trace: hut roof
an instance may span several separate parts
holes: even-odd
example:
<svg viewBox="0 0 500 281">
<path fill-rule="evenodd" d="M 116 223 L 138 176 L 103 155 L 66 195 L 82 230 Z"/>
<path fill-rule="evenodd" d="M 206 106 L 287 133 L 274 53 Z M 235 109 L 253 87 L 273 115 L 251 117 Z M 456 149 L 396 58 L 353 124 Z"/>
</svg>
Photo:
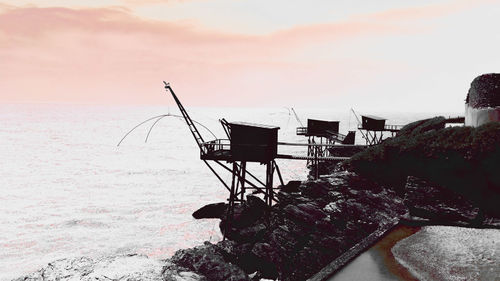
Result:
<svg viewBox="0 0 500 281">
<path fill-rule="evenodd" d="M 370 119 L 379 120 L 386 120 L 388 119 L 372 115 L 362 115 L 362 117 L 365 117 Z"/>
<path fill-rule="evenodd" d="M 338 123 L 341 121 L 332 121 L 328 120 L 314 119 L 309 118 L 306 120 L 318 121 L 323 122 L 334 123 Z"/>
<path fill-rule="evenodd" d="M 471 86 L 467 94 L 466 103 L 475 108 L 490 107 L 495 107 L 500 106 L 500 74 L 492 73 L 488 74 L 485 74 L 477 77 L 472 81 Z"/>
<path fill-rule="evenodd" d="M 270 125 L 258 124 L 246 122 L 227 122 L 231 125 L 243 126 L 248 127 L 255 127 L 265 129 L 280 129 L 280 127 Z"/>
</svg>

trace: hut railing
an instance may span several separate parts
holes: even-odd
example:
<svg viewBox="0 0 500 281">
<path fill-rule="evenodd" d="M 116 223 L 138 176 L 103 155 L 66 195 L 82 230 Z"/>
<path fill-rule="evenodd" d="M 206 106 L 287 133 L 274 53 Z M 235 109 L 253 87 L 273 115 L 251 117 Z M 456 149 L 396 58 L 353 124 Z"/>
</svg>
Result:
<svg viewBox="0 0 500 281">
<path fill-rule="evenodd" d="M 394 130 L 392 131 L 400 130 L 405 126 L 403 125 L 385 125 L 384 128 L 386 130 Z"/>
<path fill-rule="evenodd" d="M 216 152 L 214 151 L 230 150 L 230 140 L 228 139 L 216 139 L 211 141 L 205 142 L 201 145 L 201 154 L 208 154 Z"/>
<path fill-rule="evenodd" d="M 307 135 L 308 130 L 307 129 L 309 128 L 305 127 L 297 127 L 296 130 L 296 135 Z"/>
<path fill-rule="evenodd" d="M 384 125 L 384 129 L 374 129 L 368 126 L 360 125 L 359 124 L 358 129 L 362 130 L 366 130 L 383 131 L 397 131 L 401 130 L 404 126 L 405 125 Z"/>
<path fill-rule="evenodd" d="M 202 143 L 202 153 L 206 154 L 208 153 L 212 153 L 216 151 L 220 151 L 224 150 L 227 151 L 231 149 L 231 146 L 239 148 L 246 147 L 269 147 L 269 145 L 267 144 L 231 144 L 230 140 L 228 139 L 214 139 L 216 140 L 209 141 Z M 281 142 L 278 144 L 291 145 L 288 143 L 281 143 Z M 303 144 L 306 146 L 309 144 Z"/>
</svg>

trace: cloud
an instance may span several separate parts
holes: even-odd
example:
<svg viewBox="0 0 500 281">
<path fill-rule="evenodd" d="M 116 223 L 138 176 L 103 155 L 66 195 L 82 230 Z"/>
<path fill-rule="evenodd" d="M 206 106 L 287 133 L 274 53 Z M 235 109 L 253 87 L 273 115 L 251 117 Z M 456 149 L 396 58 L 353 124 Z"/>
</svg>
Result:
<svg viewBox="0 0 500 281">
<path fill-rule="evenodd" d="M 357 21 L 369 21 L 386 22 L 390 21 L 403 22 L 419 20 L 428 20 L 442 17 L 473 8 L 493 3 L 496 0 L 479 0 L 475 1 L 463 0 L 453 1 L 445 3 L 430 4 L 423 6 L 417 6 L 405 8 L 393 9 L 371 14 L 356 15 L 350 18 L 350 20 Z"/>
<path fill-rule="evenodd" d="M 280 103 L 284 97 L 290 102 L 301 100 L 304 91 L 321 97 L 332 92 L 349 94 L 363 92 L 364 87 L 359 82 L 369 83 L 377 80 L 377 75 L 389 69 L 394 73 L 401 72 L 401 66 L 388 61 L 381 63 L 374 57 L 362 57 L 354 53 L 340 53 L 340 45 L 348 46 L 354 41 L 366 38 L 378 42 L 386 36 L 405 35 L 422 31 L 418 28 L 403 26 L 380 19 L 363 20 L 355 19 L 342 22 L 298 26 L 265 35 L 250 35 L 219 32 L 184 22 L 172 22 L 149 20 L 134 16 L 130 10 L 121 7 L 87 9 L 20 7 L 9 6 L 0 13 L 0 59 L 2 66 L 0 70 L 0 93 L 2 101 L 41 101 L 158 103 L 165 100 L 161 85 L 162 79 L 167 79 L 183 91 L 188 102 L 199 104 L 248 104 L 263 99 L 272 104 Z M 408 11 L 394 12 L 393 18 L 403 17 Z"/>
<path fill-rule="evenodd" d="M 121 2 L 128 5 L 144 5 L 155 4 L 159 4 L 175 2 L 183 2 L 187 0 L 118 0 Z"/>
<path fill-rule="evenodd" d="M 365 34 L 378 34 L 400 32 L 406 32 L 398 27 L 385 24 L 354 22 L 310 25 L 306 26 L 300 26 L 266 35 L 249 35 L 229 33 L 224 33 L 203 29 L 196 26 L 184 23 L 147 20 L 133 16 L 129 10 L 121 8 L 80 9 L 58 8 L 32 8 L 12 9 L 0 14 L 0 25 L 6 27 L 2 31 L 0 39 L 0 45 L 14 48 L 31 46 L 35 49 L 42 49 L 58 43 L 67 46 L 58 46 L 68 48 L 73 46 L 74 40 L 83 40 L 88 37 L 95 37 L 94 44 L 107 44 L 109 48 L 137 50 L 142 50 L 145 43 L 152 52 L 163 50 L 168 53 L 178 52 L 177 57 L 184 57 L 187 61 L 191 57 L 203 62 L 221 63 L 264 60 L 283 57 L 290 50 L 294 50 L 303 46 L 318 44 L 325 42 L 334 42 Z M 89 50 L 93 49 L 90 44 Z"/>
</svg>

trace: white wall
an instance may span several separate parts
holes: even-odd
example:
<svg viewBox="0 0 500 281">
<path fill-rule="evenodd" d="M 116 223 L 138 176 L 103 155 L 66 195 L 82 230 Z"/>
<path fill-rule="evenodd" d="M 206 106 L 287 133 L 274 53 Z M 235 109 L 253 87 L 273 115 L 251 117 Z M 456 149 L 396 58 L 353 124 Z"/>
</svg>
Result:
<svg viewBox="0 0 500 281">
<path fill-rule="evenodd" d="M 465 125 L 470 126 L 477 127 L 488 122 L 500 122 L 500 106 L 498 107 L 476 108 L 470 107 L 467 103 L 465 106 Z"/>
</svg>

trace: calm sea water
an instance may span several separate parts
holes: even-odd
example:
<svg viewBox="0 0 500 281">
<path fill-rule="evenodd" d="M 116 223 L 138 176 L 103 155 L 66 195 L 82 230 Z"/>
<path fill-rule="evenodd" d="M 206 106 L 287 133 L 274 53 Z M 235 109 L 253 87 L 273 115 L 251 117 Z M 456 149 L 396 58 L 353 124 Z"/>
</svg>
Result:
<svg viewBox="0 0 500 281">
<path fill-rule="evenodd" d="M 168 258 L 178 249 L 194 246 L 206 240 L 216 242 L 221 239 L 217 220 L 194 220 L 190 213 L 205 204 L 224 201 L 227 196 L 225 190 L 199 158 L 199 151 L 184 121 L 173 117 L 164 118 L 154 128 L 147 144 L 144 139 L 152 123 L 148 123 L 131 133 L 120 147 L 115 146 L 126 132 L 141 121 L 153 116 L 166 113 L 179 114 L 176 108 L 158 107 L 125 107 L 38 104 L 34 105 L 0 105 L 0 245 L 0 280 L 7 280 L 37 269 L 56 259 L 83 255 L 94 256 L 122 253 L 140 253 L 155 258 Z M 295 127 L 300 126 L 288 108 L 191 108 L 192 118 L 204 124 L 220 137 L 225 136 L 217 120 L 224 117 L 230 121 L 246 121 L 280 126 L 279 141 L 306 142 L 305 138 L 295 135 Z M 341 133 L 355 128 L 355 118 L 348 112 L 332 112 L 326 109 L 296 109 L 301 118 L 321 118 L 341 121 Z M 304 161 L 278 161 L 285 180 L 305 180 L 307 172 Z M 402 124 L 435 114 L 387 114 L 390 123 Z M 305 148 L 294 147 L 279 152 L 305 154 Z M 256 165 L 248 168 L 263 176 L 263 167 Z M 200 128 L 207 141 L 213 137 Z M 231 176 L 226 172 L 223 177 L 228 180 Z"/>
</svg>

